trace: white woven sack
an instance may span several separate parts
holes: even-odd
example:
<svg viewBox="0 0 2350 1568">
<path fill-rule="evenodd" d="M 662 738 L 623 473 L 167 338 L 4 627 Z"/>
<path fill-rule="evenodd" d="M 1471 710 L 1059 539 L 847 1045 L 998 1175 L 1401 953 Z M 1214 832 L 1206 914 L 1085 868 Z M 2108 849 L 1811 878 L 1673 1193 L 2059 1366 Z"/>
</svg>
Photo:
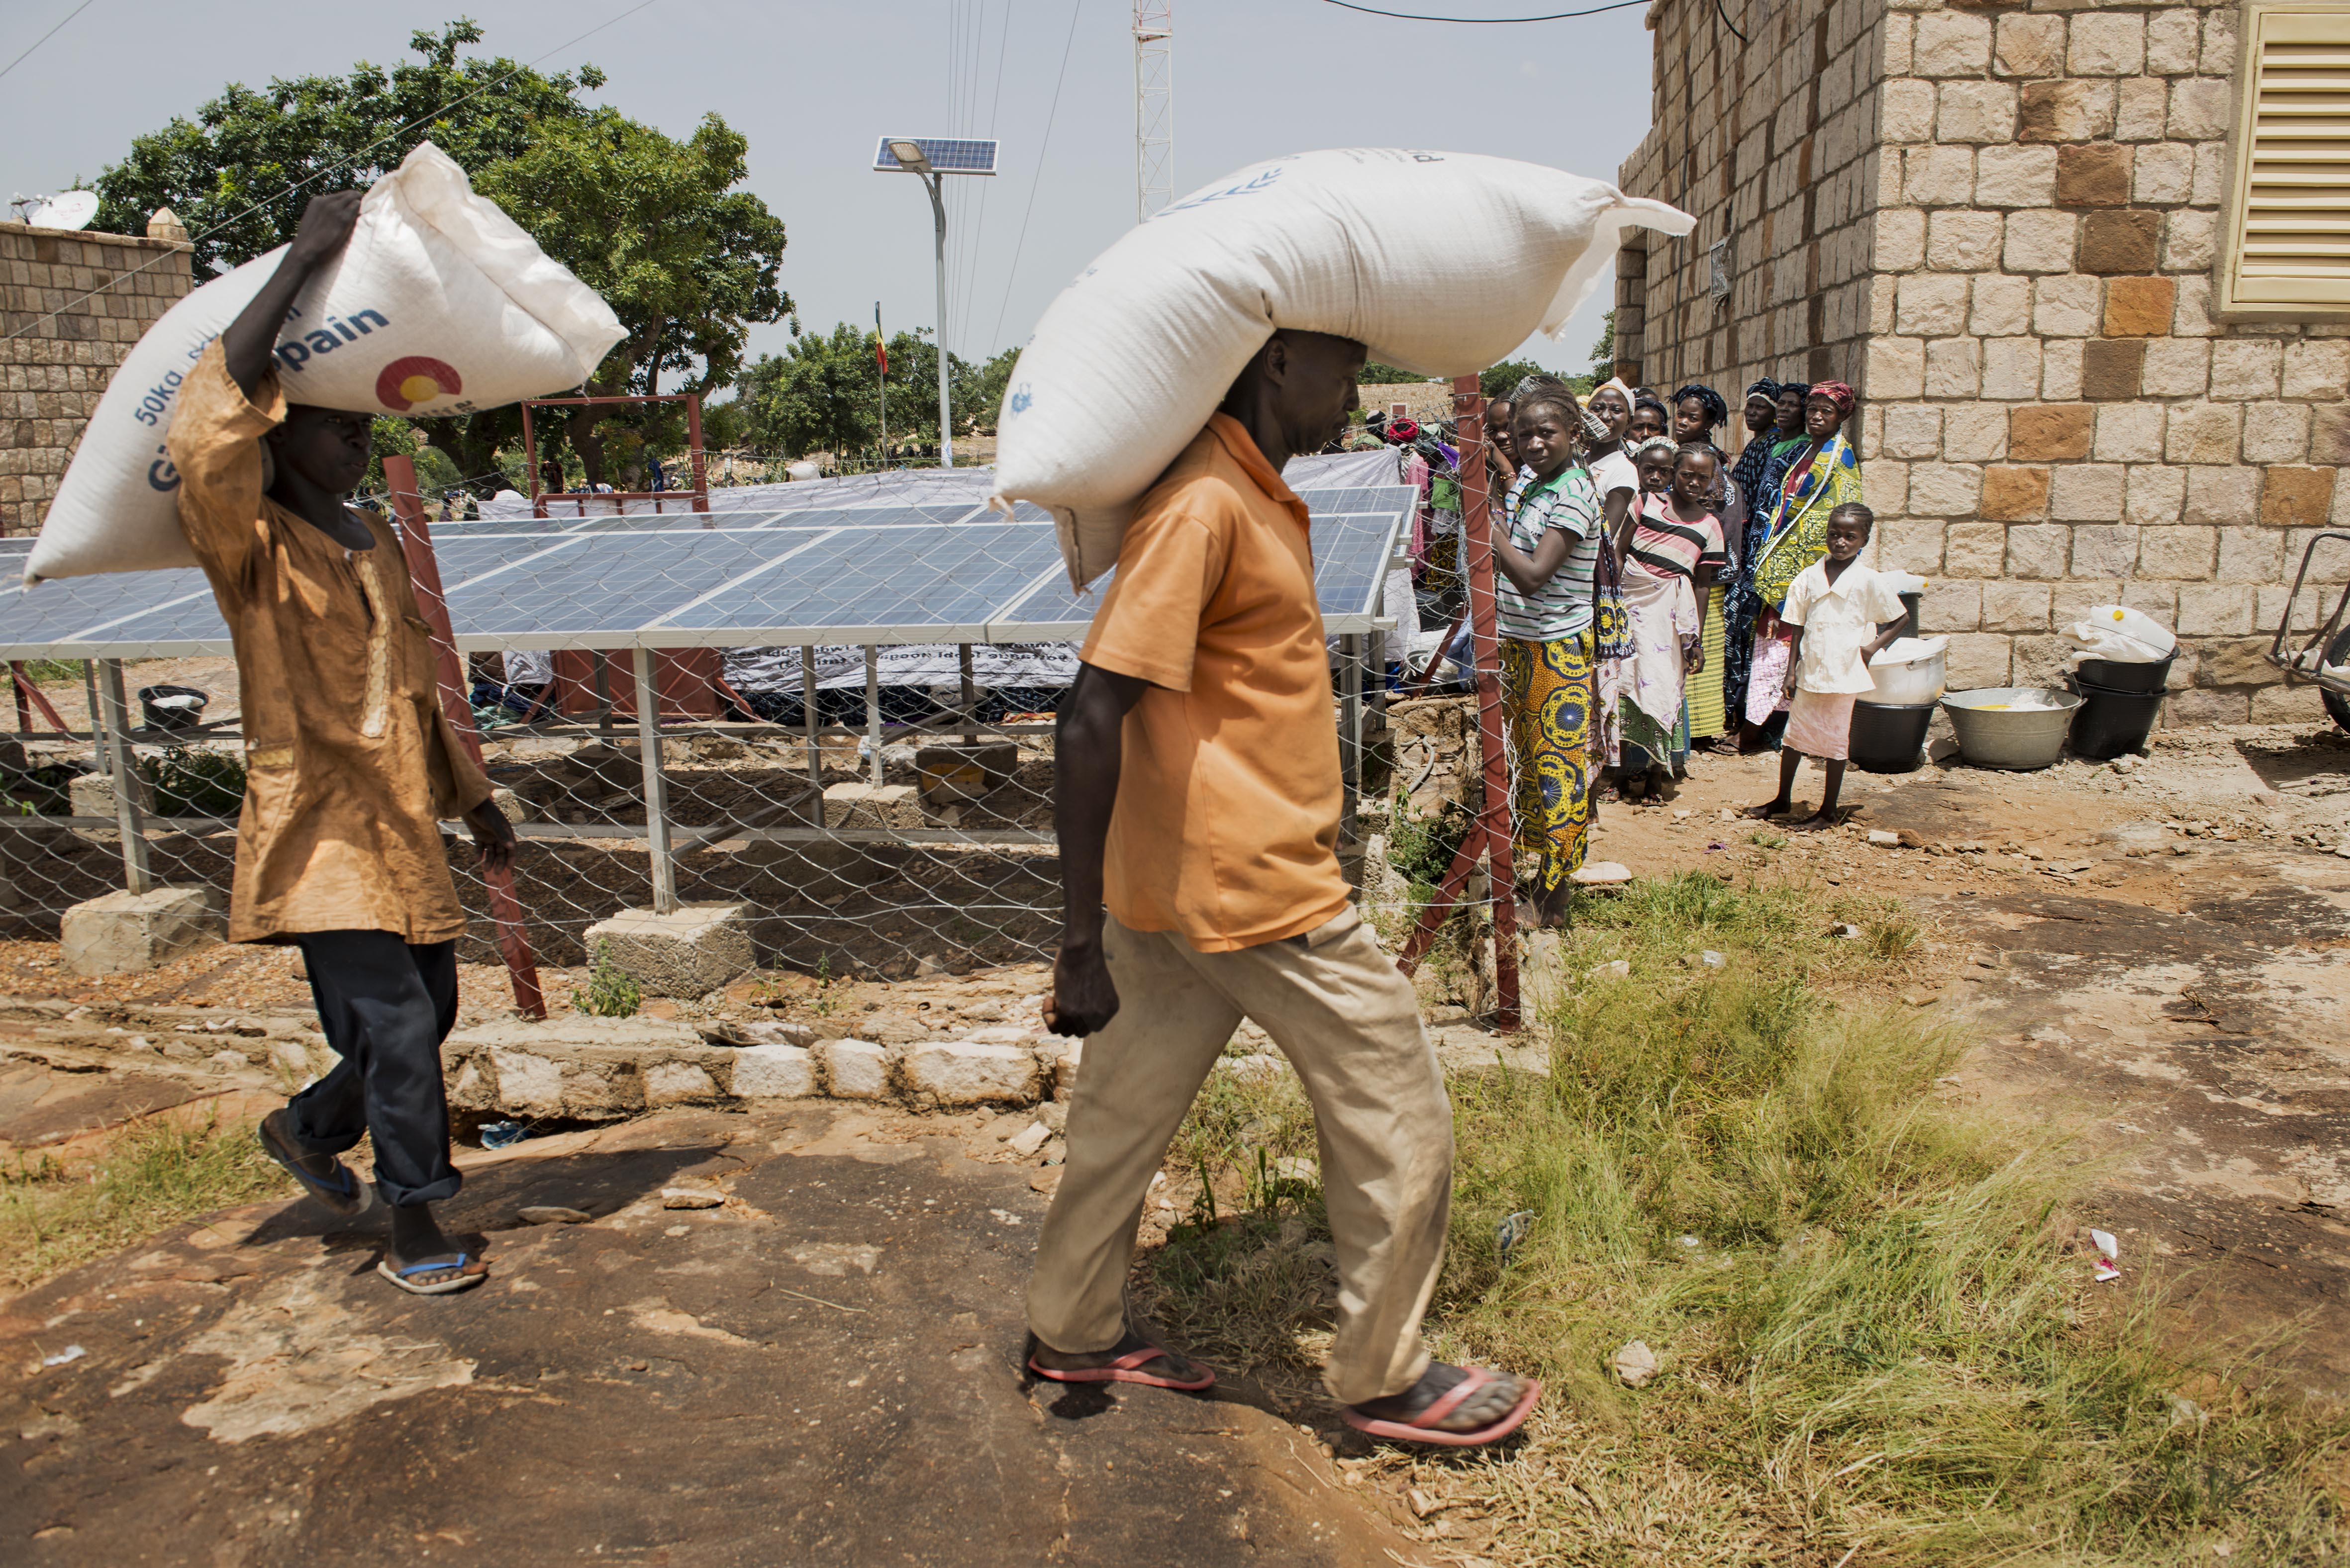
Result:
<svg viewBox="0 0 2350 1568">
<path fill-rule="evenodd" d="M 1200 430 L 1252 357 L 1277 327 L 1329 333 L 1364 341 L 1373 358 L 1434 377 L 1472 373 L 1506 357 L 1537 328 L 1555 337 L 1592 290 L 1627 225 L 1684 235 L 1695 219 L 1662 202 L 1626 197 L 1612 184 L 1511 159 L 1395 150 L 1338 150 L 1299 153 L 1245 169 L 1168 207 L 1107 251 L 1049 306 L 1011 376 L 999 423 L 997 501 L 1029 500 L 1053 512 L 1073 583 L 1080 589 L 1111 567 L 1136 501 Z"/>
<path fill-rule="evenodd" d="M 2155 662 L 2171 656 L 2178 647 L 2174 633 L 2140 610 L 2117 605 L 2090 607 L 2085 618 L 2059 629 L 2059 636 L 2074 646 L 2068 651 L 2067 669 L 2076 669 L 2083 659 L 2096 659 L 2119 663 Z"/>
<path fill-rule="evenodd" d="M 603 299 L 550 257 L 495 204 L 473 193 L 461 167 L 428 141 L 368 191 L 349 244 L 303 289 L 277 344 L 278 371 L 288 401 L 377 413 L 446 416 L 580 386 L 625 330 Z M 27 563 L 26 580 L 193 565 L 175 516 L 179 481 L 163 442 L 185 373 L 269 279 L 285 253 L 282 246 L 190 293 L 147 330 L 115 373 L 90 420 Z"/>
</svg>

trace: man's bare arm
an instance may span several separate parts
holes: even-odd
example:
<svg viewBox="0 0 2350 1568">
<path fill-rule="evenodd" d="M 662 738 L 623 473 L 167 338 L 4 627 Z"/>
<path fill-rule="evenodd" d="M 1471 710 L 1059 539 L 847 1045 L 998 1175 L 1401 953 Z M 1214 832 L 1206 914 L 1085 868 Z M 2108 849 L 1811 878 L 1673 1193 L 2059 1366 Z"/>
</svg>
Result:
<svg viewBox="0 0 2350 1568">
<path fill-rule="evenodd" d="M 1084 664 L 1060 709 L 1055 737 L 1055 817 L 1064 886 L 1064 928 L 1055 967 L 1054 994 L 1045 1006 L 1045 1023 L 1055 1033 L 1082 1037 L 1099 1032 L 1118 1012 L 1119 1002 L 1107 968 L 1101 942 L 1104 853 L 1122 770 L 1122 723 L 1149 685 L 1145 680 Z"/>
<path fill-rule="evenodd" d="M 275 273 L 224 333 L 225 368 L 241 390 L 250 398 L 267 369 L 282 326 L 296 295 L 320 267 L 335 257 L 347 243 L 359 217 L 361 192 L 341 192 L 316 197 L 306 207 L 296 236 Z"/>
</svg>

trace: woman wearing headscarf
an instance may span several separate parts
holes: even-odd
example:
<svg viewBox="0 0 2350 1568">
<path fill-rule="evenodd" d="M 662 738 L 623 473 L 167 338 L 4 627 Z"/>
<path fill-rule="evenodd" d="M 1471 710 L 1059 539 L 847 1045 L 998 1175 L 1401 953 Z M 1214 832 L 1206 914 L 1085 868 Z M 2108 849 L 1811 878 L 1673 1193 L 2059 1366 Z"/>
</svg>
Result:
<svg viewBox="0 0 2350 1568">
<path fill-rule="evenodd" d="M 1726 537 L 1731 566 L 1723 602 L 1723 691 L 1728 733 L 1720 746 L 1733 751 L 1747 693 L 1755 610 L 1751 595 L 1751 565 L 1758 551 L 1773 509 L 1768 499 L 1773 452 L 1787 443 L 1778 423 L 1778 383 L 1766 378 L 1752 383 L 1747 390 L 1742 413 L 1750 436 L 1731 471 L 1732 484 L 1746 503 L 1742 524 Z"/>
<path fill-rule="evenodd" d="M 1716 556 L 1698 587 L 1703 631 L 1703 659 L 1687 681 L 1688 730 L 1692 744 L 1712 742 L 1728 729 L 1724 699 L 1725 632 L 1724 621 L 1730 570 L 1726 551 L 1742 541 L 1746 498 L 1731 476 L 1730 461 L 1719 445 L 1714 432 L 1728 420 L 1728 409 L 1721 394 L 1710 387 L 1690 383 L 1671 394 L 1672 437 L 1679 445 L 1703 444 L 1714 451 L 1714 472 L 1706 507 L 1721 532 Z"/>
<path fill-rule="evenodd" d="M 1856 396 L 1846 383 L 1825 380 L 1807 389 L 1804 402 L 1804 441 L 1790 455 L 1773 497 L 1770 524 L 1748 576 L 1758 609 L 1743 719 L 1745 737 L 1759 743 L 1761 729 L 1785 710 L 1786 671 L 1791 660 L 1794 628 L 1782 625 L 1777 615 L 1796 576 L 1825 556 L 1827 517 L 1836 507 L 1861 499 L 1861 477 L 1856 452 L 1841 431 L 1856 408 Z"/>
</svg>

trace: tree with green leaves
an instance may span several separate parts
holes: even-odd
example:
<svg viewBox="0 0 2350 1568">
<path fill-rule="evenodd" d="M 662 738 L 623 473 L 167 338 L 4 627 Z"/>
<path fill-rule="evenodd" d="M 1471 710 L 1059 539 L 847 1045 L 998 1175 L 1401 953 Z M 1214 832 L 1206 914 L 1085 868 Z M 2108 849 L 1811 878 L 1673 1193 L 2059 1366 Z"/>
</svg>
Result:
<svg viewBox="0 0 2350 1568">
<path fill-rule="evenodd" d="M 1611 307 L 1603 316 L 1603 333 L 1590 349 L 1592 358 L 1591 375 L 1599 382 L 1615 377 L 1616 342 L 1616 310 Z"/>
<path fill-rule="evenodd" d="M 713 115 L 681 142 L 580 99 L 606 80 L 593 66 L 548 75 L 506 58 L 458 57 L 461 47 L 484 39 L 480 26 L 464 19 L 411 37 L 418 60 L 386 68 L 362 61 L 347 75 L 274 79 L 262 90 L 234 83 L 194 114 L 133 140 L 129 155 L 99 176 L 101 225 L 138 234 L 154 208 L 170 205 L 191 229 L 200 277 L 228 269 L 287 241 L 310 195 L 369 185 L 427 139 L 442 148 L 544 248 L 608 298 L 628 332 L 588 386 L 597 395 L 711 389 L 736 379 L 750 325 L 780 319 L 791 309 L 778 279 L 785 230 L 756 196 L 736 189 L 747 175 L 745 140 Z M 602 481 L 608 443 L 633 461 L 683 450 L 683 416 L 658 405 L 639 409 L 567 410 L 565 419 L 537 421 L 546 440 L 567 436 L 586 475 Z M 519 412 L 512 407 L 417 423 L 469 478 L 496 473 L 500 449 L 518 441 Z"/>
<path fill-rule="evenodd" d="M 888 434 L 892 445 L 910 441 L 930 446 L 937 441 L 937 355 L 929 328 L 895 334 L 889 342 L 887 382 L 880 377 L 872 331 L 843 322 L 827 334 L 797 334 L 783 355 L 762 355 L 737 380 L 738 400 L 747 441 L 755 449 L 791 458 L 816 452 L 850 452 L 871 447 L 880 440 L 885 389 Z M 949 363 L 951 409 L 960 437 L 974 430 L 993 431 L 1017 350 L 1004 350 L 979 367 L 951 354 Z"/>
</svg>

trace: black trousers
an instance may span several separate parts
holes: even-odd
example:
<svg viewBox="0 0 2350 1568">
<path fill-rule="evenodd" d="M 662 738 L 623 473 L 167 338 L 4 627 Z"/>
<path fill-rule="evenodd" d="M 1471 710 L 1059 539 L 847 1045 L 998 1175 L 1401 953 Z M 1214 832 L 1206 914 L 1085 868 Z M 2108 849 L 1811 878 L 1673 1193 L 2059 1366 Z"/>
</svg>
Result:
<svg viewBox="0 0 2350 1568">
<path fill-rule="evenodd" d="M 383 1199 L 397 1206 L 445 1200 L 459 1190 L 462 1179 L 451 1163 L 448 1116 L 440 1048 L 456 1021 L 457 979 L 453 941 L 411 946 L 393 932 L 353 929 L 297 934 L 292 939 L 303 951 L 314 1000 L 328 1042 L 342 1058 L 329 1073 L 289 1102 L 294 1140 L 307 1152 L 338 1156 L 372 1134 L 376 1179 Z"/>
</svg>

